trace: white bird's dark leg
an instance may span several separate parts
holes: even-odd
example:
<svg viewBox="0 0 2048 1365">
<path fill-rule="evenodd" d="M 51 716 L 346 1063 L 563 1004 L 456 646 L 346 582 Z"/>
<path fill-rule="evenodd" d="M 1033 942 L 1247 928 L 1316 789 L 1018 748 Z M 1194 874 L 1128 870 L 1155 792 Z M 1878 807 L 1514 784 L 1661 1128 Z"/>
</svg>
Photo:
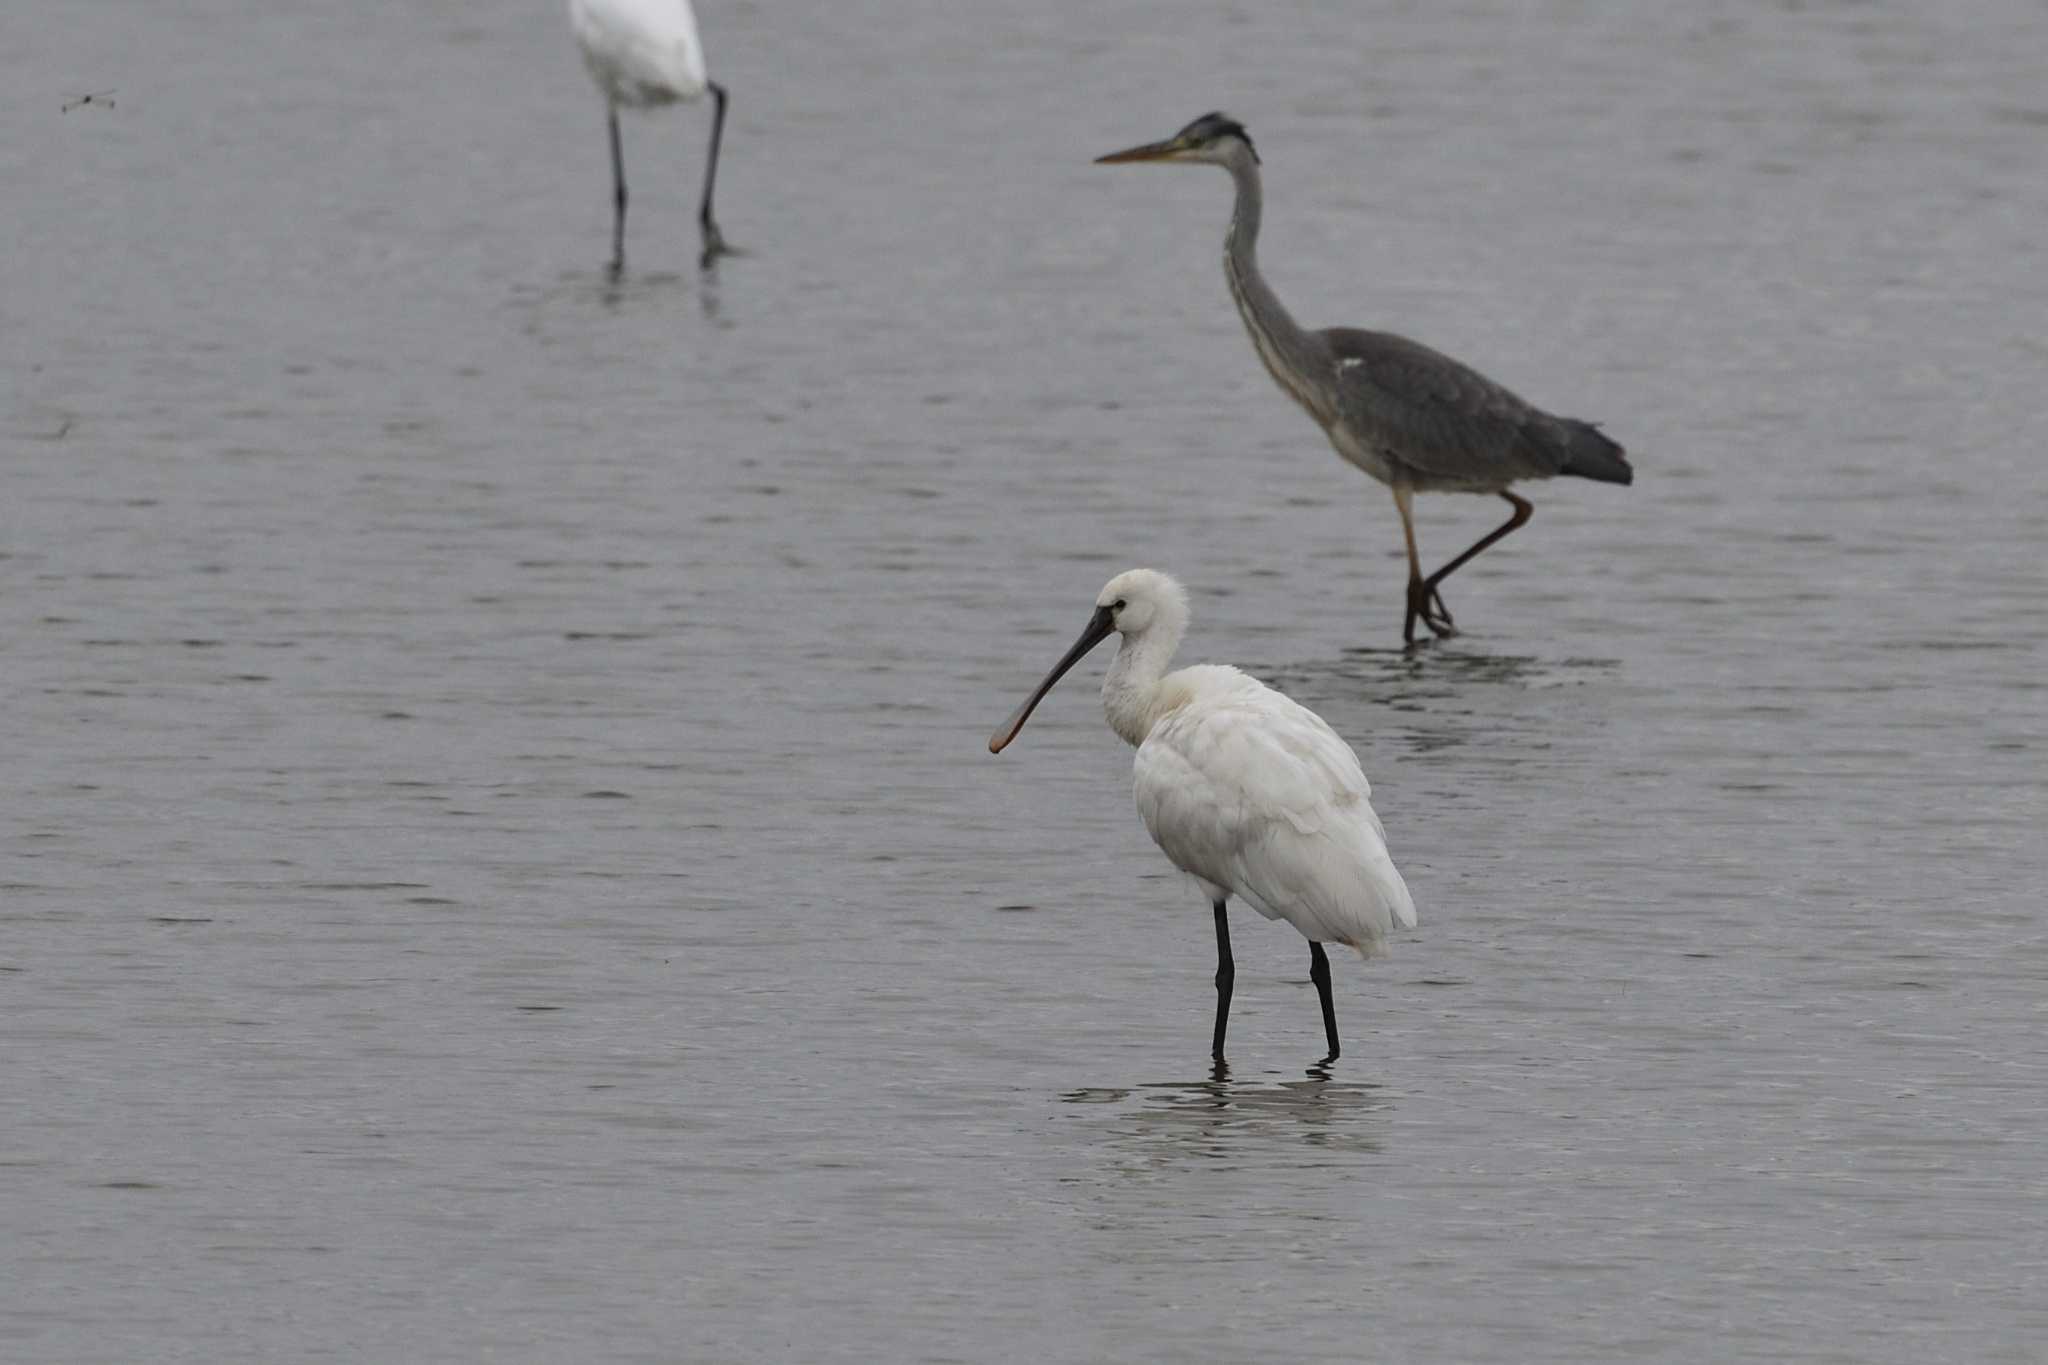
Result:
<svg viewBox="0 0 2048 1365">
<path fill-rule="evenodd" d="M 1440 598 L 1436 597 L 1432 607 L 1433 586 L 1422 577 L 1412 515 L 1412 490 L 1396 484 L 1393 493 L 1402 521 L 1410 576 L 1407 591 L 1407 605 L 1404 623 L 1404 643 L 1412 645 L 1415 641 L 1415 623 L 1420 618 L 1438 638 L 1456 634 L 1454 625 Z"/>
<path fill-rule="evenodd" d="M 1223 1059 L 1225 1034 L 1234 981 L 1234 965 L 1227 923 L 1226 902 L 1218 899 L 1213 905 L 1218 955 L 1218 966 L 1215 978 L 1217 1005 L 1212 1046 L 1212 1056 L 1219 1060 Z"/>
<path fill-rule="evenodd" d="M 1430 595 L 1435 595 L 1440 582 L 1458 568 L 1490 546 L 1527 522 L 1533 516 L 1533 503 L 1503 489 L 1500 495 L 1512 504 L 1514 511 L 1508 521 L 1484 537 L 1427 579 L 1424 585 Z M 1441 610 L 1440 596 L 1436 601 Z"/>
<path fill-rule="evenodd" d="M 731 253 L 713 217 L 713 195 L 723 127 L 726 118 L 728 95 L 725 87 L 710 81 L 707 86 L 714 100 L 713 126 L 710 140 L 704 188 L 700 210 L 700 224 L 703 246 L 699 268 L 708 267 L 719 255 Z"/>
<path fill-rule="evenodd" d="M 1311 979 L 1317 987 L 1329 1050 L 1325 1063 L 1336 1061 L 1341 1053 L 1334 1011 L 1330 970 L 1326 955 L 1320 942 L 1311 941 L 1312 958 Z"/>
<path fill-rule="evenodd" d="M 624 178 L 621 135 L 616 104 L 608 107 L 608 125 L 614 184 L 615 221 L 614 226 L 614 253 L 610 268 L 613 276 L 622 273 L 624 264 L 623 235 L 627 204 L 627 191 Z"/>
</svg>

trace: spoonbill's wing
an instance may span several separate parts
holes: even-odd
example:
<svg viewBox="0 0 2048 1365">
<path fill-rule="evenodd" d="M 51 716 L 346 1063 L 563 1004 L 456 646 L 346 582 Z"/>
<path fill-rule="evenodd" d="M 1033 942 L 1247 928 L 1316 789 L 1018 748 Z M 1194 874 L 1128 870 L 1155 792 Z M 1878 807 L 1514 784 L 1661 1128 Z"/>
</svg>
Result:
<svg viewBox="0 0 2048 1365">
<path fill-rule="evenodd" d="M 1175 866 L 1240 896 L 1267 917 L 1285 919 L 1312 940 L 1349 943 L 1369 956 L 1378 953 L 1395 923 L 1410 928 L 1417 922 L 1412 900 L 1385 847 L 1383 826 L 1370 803 L 1370 786 L 1351 748 L 1320 718 L 1282 695 L 1244 679 L 1250 686 L 1186 704 L 1156 724 L 1139 749 L 1135 764 L 1137 805 L 1150 833 Z"/>
</svg>

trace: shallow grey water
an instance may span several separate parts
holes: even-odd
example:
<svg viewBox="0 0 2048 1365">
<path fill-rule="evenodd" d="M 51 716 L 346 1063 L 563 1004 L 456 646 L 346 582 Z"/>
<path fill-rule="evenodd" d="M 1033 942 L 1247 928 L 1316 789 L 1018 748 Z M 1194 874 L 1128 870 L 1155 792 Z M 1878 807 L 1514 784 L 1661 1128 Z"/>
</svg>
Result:
<svg viewBox="0 0 2048 1365">
<path fill-rule="evenodd" d="M 720 218 L 750 254 L 698 279 L 691 218 L 706 112 L 629 124 L 632 272 L 608 286 L 603 118 L 555 8 L 31 4 L 0 46 L 8 249 L 0 258 L 0 601 L 9 779 L 0 795 L 5 1127 L 0 1130 L 0 1355 L 26 1359 L 1176 1360 L 2038 1360 L 2048 1331 L 2042 887 L 2048 648 L 2043 602 L 2048 37 L 2032 5 L 1402 6 L 707 6 L 706 45 L 734 96 Z M 1196 593 L 1191 654 L 1247 665 L 1315 707 L 1358 745 L 1424 922 L 1383 964 L 1340 964 L 1346 1055 L 1326 1079 L 1299 938 L 1240 914 L 1232 1072 L 1210 1076 L 1208 916 L 1147 843 L 1084 667 L 1000 760 L 984 737 L 1072 636 L 1103 578 L 1141 561 L 1178 571 Z M 1398 526 L 1385 493 L 1339 462 L 1256 368 L 1217 269 L 1229 187 L 1213 172 L 1087 164 L 1218 105 L 1248 121 L 1267 161 L 1269 273 L 1307 322 L 1392 326 L 1455 351 L 1545 404 L 1606 421 L 1638 458 L 1637 487 L 1540 487 L 1535 524 L 1452 582 L 1464 639 L 1400 654 Z M 1450 554 L 1497 517 L 1484 500 L 1423 499 L 1425 555 Z"/>
</svg>

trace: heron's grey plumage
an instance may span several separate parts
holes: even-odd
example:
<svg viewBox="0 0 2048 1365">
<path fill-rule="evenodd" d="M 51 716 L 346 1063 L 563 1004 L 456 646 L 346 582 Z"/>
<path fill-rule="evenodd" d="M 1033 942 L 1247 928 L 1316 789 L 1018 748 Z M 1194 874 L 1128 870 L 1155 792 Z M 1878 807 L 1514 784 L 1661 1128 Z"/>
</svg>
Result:
<svg viewBox="0 0 2048 1365">
<path fill-rule="evenodd" d="M 1550 414 L 1449 356 L 1396 334 L 1346 328 L 1302 329 L 1262 277 L 1255 254 L 1263 203 L 1258 157 L 1241 125 L 1218 112 L 1198 118 L 1169 140 L 1100 158 L 1105 161 L 1192 160 L 1220 165 L 1232 175 L 1237 196 L 1225 242 L 1224 269 L 1230 292 L 1262 363 L 1281 388 L 1316 419 L 1342 457 L 1393 489 L 1408 537 L 1411 578 L 1407 638 L 1420 618 L 1440 635 L 1454 633 L 1435 585 L 1448 573 L 1529 517 L 1529 503 L 1506 490 L 1514 482 L 1568 475 L 1627 485 L 1633 474 L 1622 448 L 1590 423 Z M 1425 581 L 1417 562 L 1409 503 L 1418 490 L 1499 493 L 1516 507 L 1514 519 Z"/>
<path fill-rule="evenodd" d="M 1512 482 L 1568 474 L 1627 484 L 1631 474 L 1617 447 L 1588 423 L 1549 414 L 1458 361 L 1413 340 L 1390 333 L 1338 328 L 1320 332 L 1336 361 L 1336 404 L 1342 421 L 1364 441 L 1382 449 L 1402 480 L 1417 491 L 1497 492 Z"/>
</svg>

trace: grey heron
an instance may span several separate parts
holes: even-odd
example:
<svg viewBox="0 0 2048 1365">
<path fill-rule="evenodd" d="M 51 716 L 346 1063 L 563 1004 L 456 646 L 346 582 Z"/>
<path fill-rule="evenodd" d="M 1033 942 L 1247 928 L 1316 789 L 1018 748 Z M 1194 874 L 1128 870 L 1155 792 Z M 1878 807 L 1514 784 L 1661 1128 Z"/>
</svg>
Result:
<svg viewBox="0 0 2048 1365">
<path fill-rule="evenodd" d="M 1413 645 L 1418 619 L 1440 638 L 1457 633 L 1439 588 L 1444 578 L 1530 519 L 1533 504 L 1508 489 L 1513 482 L 1567 475 L 1626 485 L 1633 472 L 1621 446 L 1587 422 L 1548 414 L 1462 363 L 1417 342 L 1390 333 L 1344 328 L 1309 331 L 1299 326 L 1260 274 L 1255 252 L 1262 211 L 1261 163 L 1244 126 L 1219 112 L 1196 118 L 1171 138 L 1098 157 L 1098 165 L 1162 161 L 1218 165 L 1230 173 L 1236 186 L 1236 205 L 1225 239 L 1224 271 L 1229 290 L 1261 360 L 1276 382 L 1317 421 L 1341 456 L 1390 488 L 1403 524 L 1409 572 L 1404 641 Z M 1428 577 L 1421 573 L 1412 512 L 1413 495 L 1424 490 L 1499 494 L 1514 508 L 1509 519 Z"/>
<path fill-rule="evenodd" d="M 699 215 L 702 246 L 700 266 L 708 268 L 719 255 L 731 253 L 713 217 L 713 193 L 728 98 L 726 88 L 708 78 L 701 39 L 689 0 L 568 0 L 572 26 L 587 68 L 607 99 L 615 210 L 611 273 L 617 277 L 624 269 L 623 237 L 627 203 L 618 108 L 649 108 L 694 101 L 709 91 L 715 104 Z"/>
</svg>

